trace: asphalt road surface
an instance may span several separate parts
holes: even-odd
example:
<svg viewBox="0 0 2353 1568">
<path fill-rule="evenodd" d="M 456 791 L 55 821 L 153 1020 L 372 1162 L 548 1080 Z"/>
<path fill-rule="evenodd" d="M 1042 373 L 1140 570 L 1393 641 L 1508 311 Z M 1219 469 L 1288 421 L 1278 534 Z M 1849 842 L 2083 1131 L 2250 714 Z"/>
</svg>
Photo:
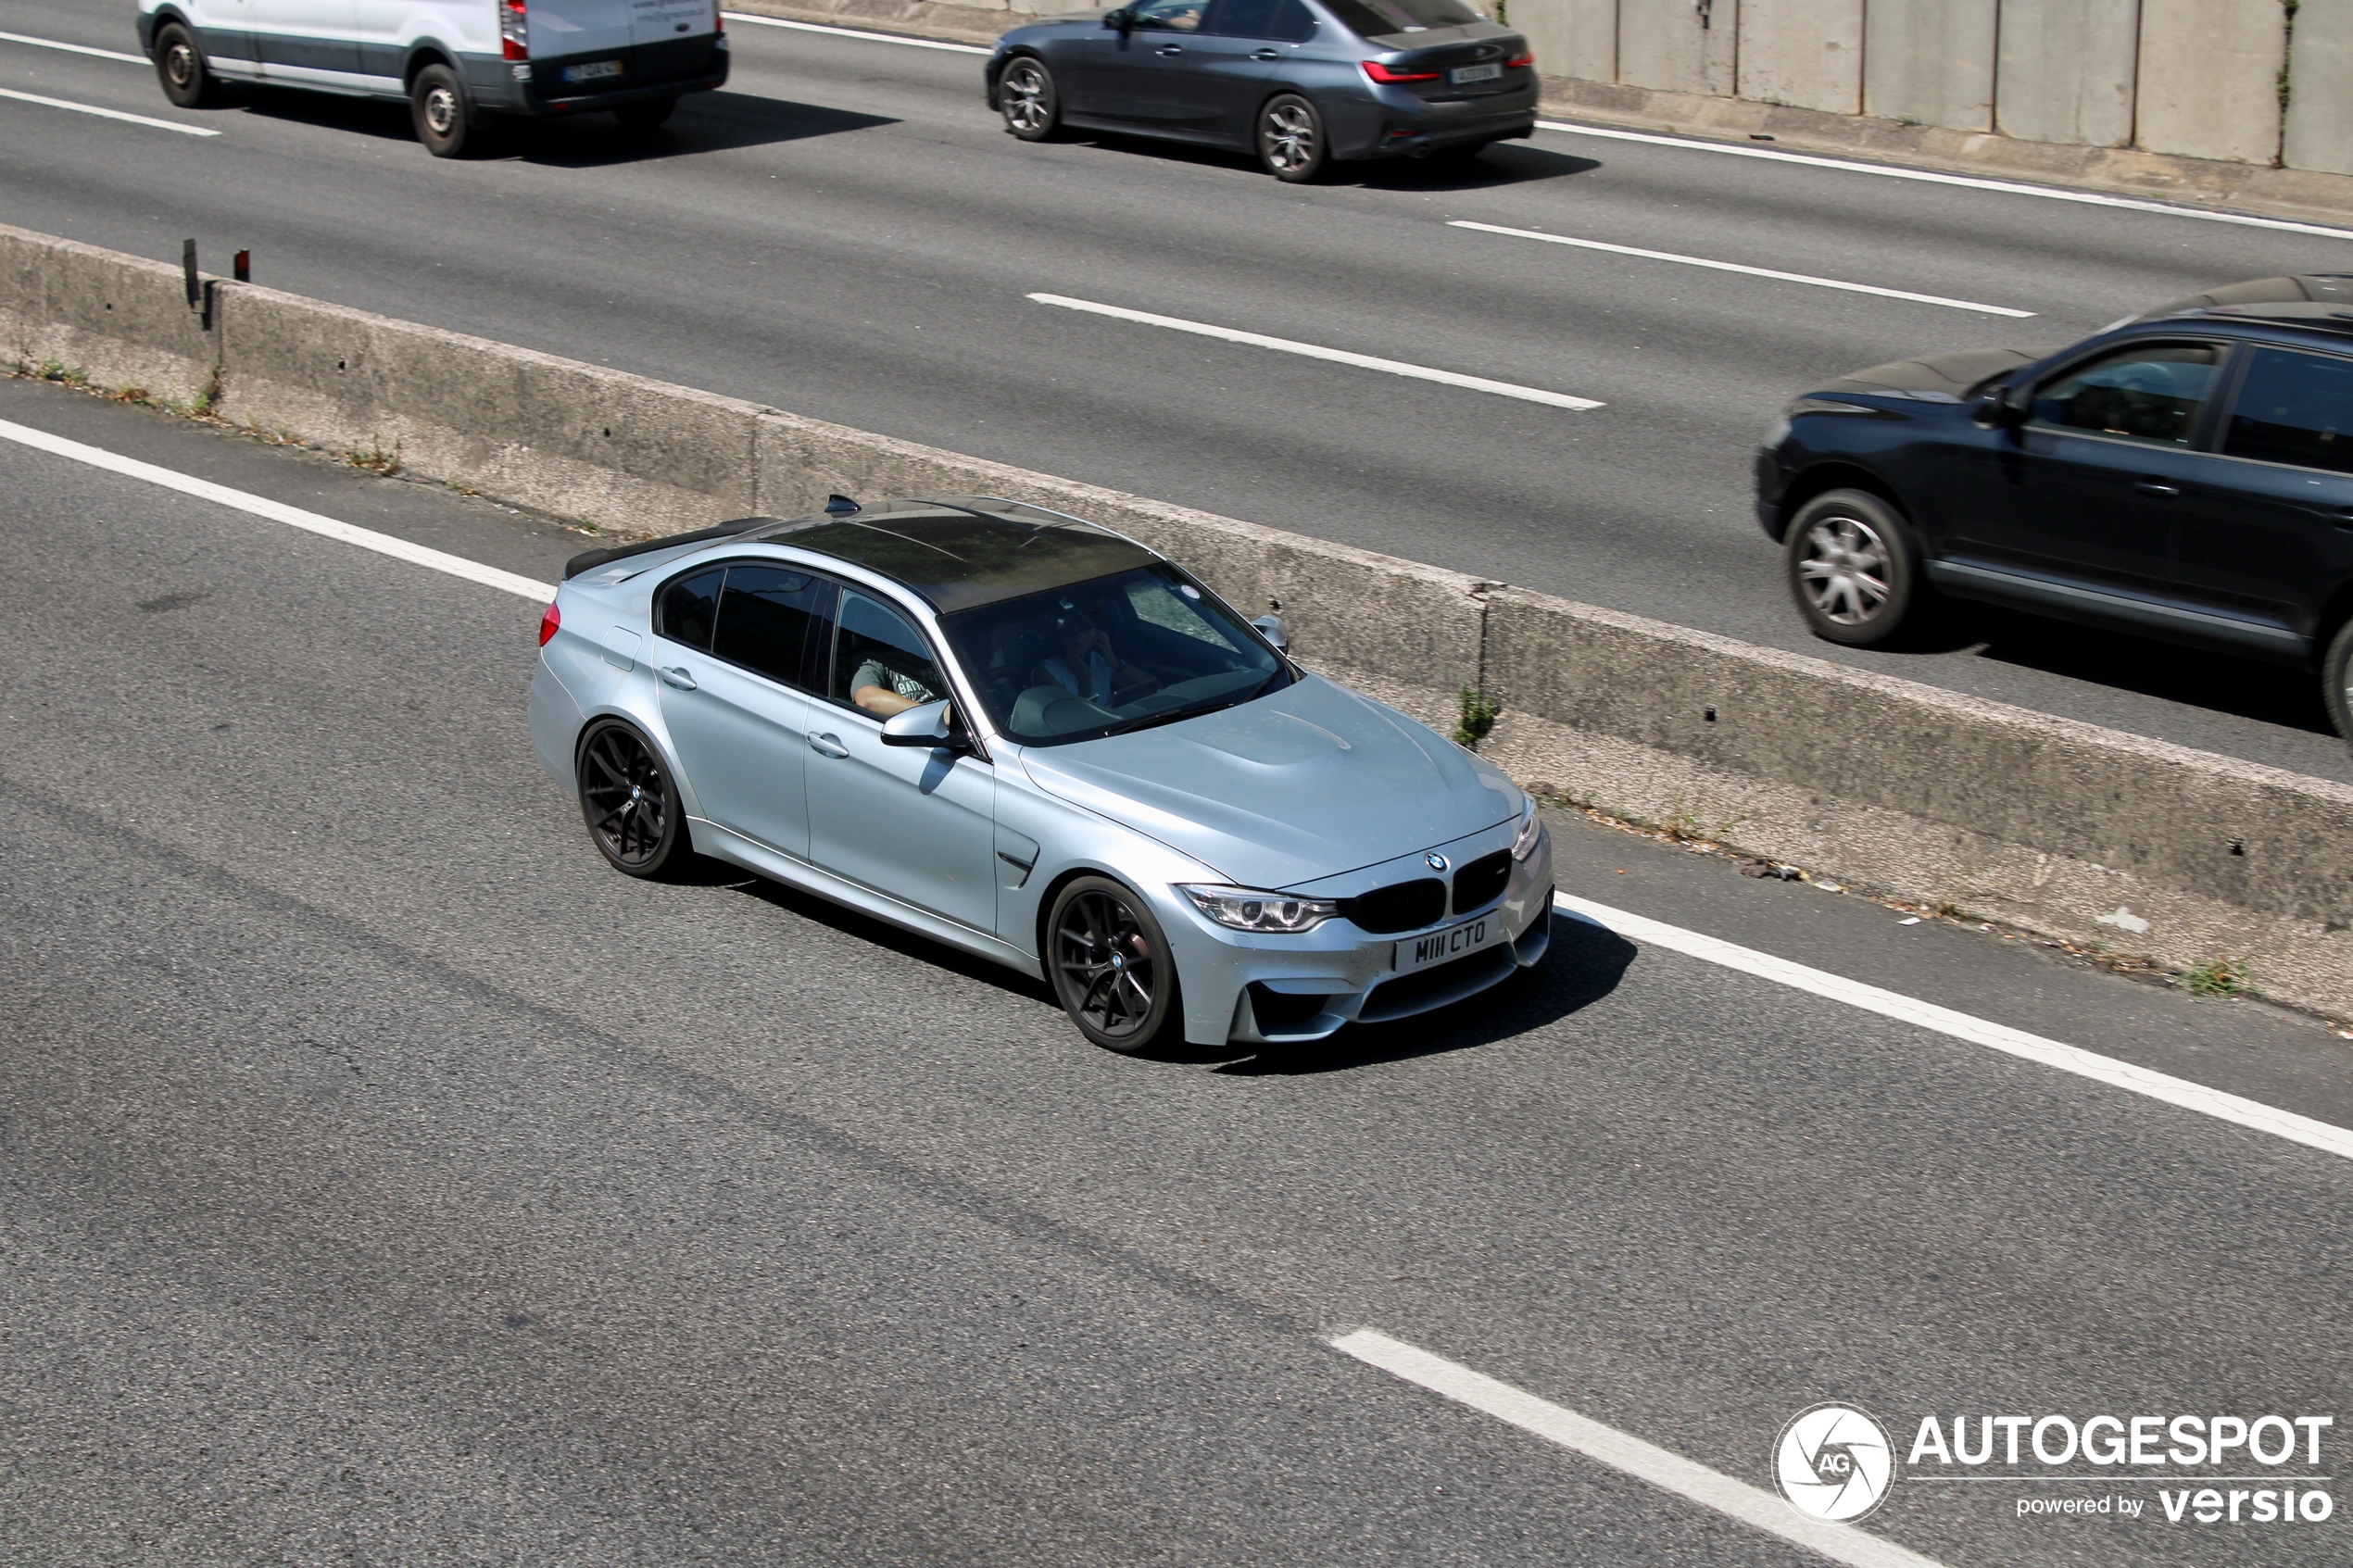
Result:
<svg viewBox="0 0 2353 1568">
<path fill-rule="evenodd" d="M 1845 653 L 1804 633 L 1748 505 L 1752 448 L 1785 399 L 1829 374 L 1934 348 L 2062 343 L 2167 297 L 2251 275 L 2353 269 L 2353 238 L 2236 225 L 1549 131 L 1460 169 L 1405 164 L 1347 169 L 1328 187 L 1283 187 L 1240 159 L 1114 139 L 1032 147 L 1007 137 L 981 103 L 975 55 L 736 23 L 731 87 L 688 102 L 664 134 L 634 142 L 604 117 L 517 129 L 503 157 L 456 164 L 423 156 L 399 107 L 282 94 L 211 113 L 170 108 L 145 65 L 0 40 L 0 87 L 220 132 L 209 138 L 0 97 L 0 220 L 166 259 L 192 234 L 212 259 L 249 247 L 267 284 L 769 403 L 809 414 L 2293 769 L 2353 781 L 2353 758 L 2329 734 L 2314 682 L 2298 673 L 2001 615 L 1973 624 L 1991 640 L 1911 654 Z M 1291 356 L 1036 302 L 1041 292 L 1598 400 L 1583 412 Z M 0 0 L 0 31 L 123 52 L 136 47 L 123 0 Z M 1460 220 L 1936 296 L 1961 307 L 1849 292 L 1450 226 Z"/>
<path fill-rule="evenodd" d="M 1126 1060 L 1086 1047 L 1037 985 L 731 873 L 654 886 L 611 874 L 530 752 L 522 714 L 537 604 L 51 454 L 0 441 L 0 776 L 8 802 L 0 867 L 0 1560 L 18 1564 L 471 1563 L 1819 1563 L 1782 1540 L 1341 1355 L 1332 1336 L 1375 1328 L 1755 1487 L 1783 1422 L 1819 1400 L 1851 1400 L 1906 1439 L 1923 1415 L 2334 1415 L 2318 1475 L 2347 1442 L 2353 1162 L 1563 918 L 1546 967 L 1461 1009 L 1289 1052 Z M 1715 864 L 1567 818 L 1554 822 L 1563 889 L 2336 1123 L 2353 1125 L 2344 1041 L 2312 1022 L 2063 967 L 2013 943 Z M 1907 1472 L 1866 1529 L 1944 1564 L 2341 1564 L 2348 1524 L 2166 1524 L 2154 1493 L 2076 1462 L 2072 1480 L 1935 1486 Z M 542 578 L 576 543 L 543 522 L 32 383 L 0 383 L 0 418 Z M 2019 1517 L 2020 1499 L 2123 1494 L 2144 1516 Z"/>
</svg>

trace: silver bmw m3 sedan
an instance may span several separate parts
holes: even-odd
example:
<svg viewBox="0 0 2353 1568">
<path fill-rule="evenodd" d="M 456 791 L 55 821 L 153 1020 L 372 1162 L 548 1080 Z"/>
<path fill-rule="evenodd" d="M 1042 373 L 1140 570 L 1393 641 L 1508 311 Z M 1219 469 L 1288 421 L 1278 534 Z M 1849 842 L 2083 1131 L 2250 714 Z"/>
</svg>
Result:
<svg viewBox="0 0 2353 1568">
<path fill-rule="evenodd" d="M 1491 766 L 1403 714 L 1303 669 L 1286 654 L 1278 622 L 1247 621 L 1174 562 L 1114 531 L 1018 502 L 963 496 L 859 505 L 836 496 L 824 515 L 786 521 L 764 517 L 573 558 L 544 619 L 529 715 L 537 755 L 579 802 L 593 843 L 616 870 L 645 878 L 677 871 L 695 854 L 718 858 L 1048 981 L 1086 1038 L 1112 1050 L 1317 1040 L 1352 1022 L 1396 1020 L 1463 999 L 1541 961 L 1550 940 L 1551 850 L 1534 801 Z"/>
</svg>

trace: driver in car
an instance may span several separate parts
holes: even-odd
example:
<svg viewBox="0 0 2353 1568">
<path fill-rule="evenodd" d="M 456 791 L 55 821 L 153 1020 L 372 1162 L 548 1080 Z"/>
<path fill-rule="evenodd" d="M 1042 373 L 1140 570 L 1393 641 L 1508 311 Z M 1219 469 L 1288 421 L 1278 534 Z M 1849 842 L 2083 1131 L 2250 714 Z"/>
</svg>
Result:
<svg viewBox="0 0 2353 1568">
<path fill-rule="evenodd" d="M 1051 684 L 1105 707 L 1113 705 L 1116 692 L 1132 693 L 1138 684 L 1151 682 L 1148 672 L 1120 661 L 1109 634 L 1098 623 L 1100 617 L 1068 606 L 1057 622 L 1059 650 L 1041 662 L 1031 674 L 1032 685 Z"/>
<path fill-rule="evenodd" d="M 884 719 L 938 699 L 939 694 L 920 679 L 890 667 L 876 657 L 869 656 L 857 669 L 851 678 L 851 700 L 862 709 Z"/>
</svg>

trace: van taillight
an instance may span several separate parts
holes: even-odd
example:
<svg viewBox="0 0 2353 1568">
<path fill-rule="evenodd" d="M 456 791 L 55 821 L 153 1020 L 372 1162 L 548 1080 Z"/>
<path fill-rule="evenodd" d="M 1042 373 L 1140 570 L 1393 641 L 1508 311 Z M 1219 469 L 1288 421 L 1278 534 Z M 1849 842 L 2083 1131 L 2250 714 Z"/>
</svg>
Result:
<svg viewBox="0 0 2353 1568">
<path fill-rule="evenodd" d="M 560 616 L 557 604 L 551 601 L 545 610 L 539 627 L 538 645 L 543 647 L 560 631 Z"/>
<path fill-rule="evenodd" d="M 499 0 L 500 32 L 504 58 L 510 61 L 528 60 L 526 0 Z"/>
</svg>

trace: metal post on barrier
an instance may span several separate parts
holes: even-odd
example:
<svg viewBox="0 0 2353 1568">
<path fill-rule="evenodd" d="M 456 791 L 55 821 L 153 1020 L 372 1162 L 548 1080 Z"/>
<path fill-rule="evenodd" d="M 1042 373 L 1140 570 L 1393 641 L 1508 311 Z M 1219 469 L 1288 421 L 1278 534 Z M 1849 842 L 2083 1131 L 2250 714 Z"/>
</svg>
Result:
<svg viewBox="0 0 2353 1568">
<path fill-rule="evenodd" d="M 202 298 L 198 273 L 197 243 L 192 236 L 183 242 L 182 267 L 187 306 L 192 310 L 200 309 Z"/>
<path fill-rule="evenodd" d="M 251 282 L 251 253 L 249 249 L 239 249 L 234 255 L 233 269 L 233 280 L 241 283 Z"/>
</svg>

